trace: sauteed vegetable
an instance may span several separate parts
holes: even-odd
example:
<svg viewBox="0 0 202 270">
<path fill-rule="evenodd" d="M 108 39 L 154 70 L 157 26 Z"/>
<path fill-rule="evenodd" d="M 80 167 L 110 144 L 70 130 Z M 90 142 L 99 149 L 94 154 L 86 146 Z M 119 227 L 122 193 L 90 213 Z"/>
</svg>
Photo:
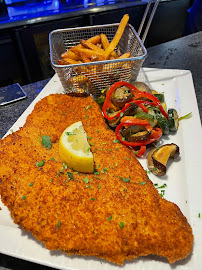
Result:
<svg viewBox="0 0 202 270">
<path fill-rule="evenodd" d="M 150 89 L 144 82 L 137 82 L 133 85 L 127 82 L 121 81 L 114 84 L 106 91 L 102 112 L 110 127 L 115 128 L 115 133 L 119 141 L 123 144 L 129 147 L 133 147 L 137 150 L 135 154 L 139 157 L 143 156 L 146 150 L 146 146 L 158 140 L 163 134 L 166 135 L 171 131 L 177 131 L 179 124 L 178 115 L 176 109 L 170 109 L 167 111 L 163 93 L 159 93 Z M 101 98 L 103 101 L 103 96 Z"/>
</svg>

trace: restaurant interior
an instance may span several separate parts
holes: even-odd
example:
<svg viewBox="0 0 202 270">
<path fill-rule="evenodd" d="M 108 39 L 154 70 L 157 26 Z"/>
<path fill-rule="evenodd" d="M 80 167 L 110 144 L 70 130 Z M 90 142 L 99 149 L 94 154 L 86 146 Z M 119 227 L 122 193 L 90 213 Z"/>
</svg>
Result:
<svg viewBox="0 0 202 270">
<path fill-rule="evenodd" d="M 49 33 L 56 29 L 108 24 L 121 22 L 120 21 L 124 14 L 129 14 L 130 18 L 129 22 L 137 31 L 139 27 L 147 5 L 148 0 L 110 0 L 28 0 L 0 0 L 0 59 L 1 63 L 0 82 L 0 87 L 12 84 L 17 82 L 23 85 L 31 83 L 52 77 L 54 73 L 50 63 L 49 40 Z M 186 24 L 190 8 L 193 4 L 193 0 L 164 0 L 160 2 L 154 17 L 144 44 L 147 48 L 172 40 L 185 36 Z M 151 11 L 149 11 L 146 20 L 148 20 Z"/>
</svg>

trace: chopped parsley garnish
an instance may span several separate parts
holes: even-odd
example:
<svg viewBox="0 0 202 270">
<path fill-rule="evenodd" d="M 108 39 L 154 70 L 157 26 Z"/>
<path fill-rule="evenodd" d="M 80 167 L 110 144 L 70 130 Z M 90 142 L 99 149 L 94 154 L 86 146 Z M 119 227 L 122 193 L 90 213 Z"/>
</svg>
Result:
<svg viewBox="0 0 202 270">
<path fill-rule="evenodd" d="M 77 135 L 75 133 L 69 132 L 64 133 L 68 136 L 73 135 Z"/>
<path fill-rule="evenodd" d="M 89 179 L 88 178 L 84 178 L 83 180 L 87 185 L 89 183 Z"/>
<path fill-rule="evenodd" d="M 26 199 L 26 196 L 23 195 L 21 198 L 22 199 Z"/>
<path fill-rule="evenodd" d="M 51 147 L 52 146 L 51 139 L 50 137 L 46 135 L 42 135 L 42 139 L 41 143 L 43 146 L 49 150 Z"/>
<path fill-rule="evenodd" d="M 126 182 L 130 182 L 130 179 L 128 178 L 123 178 L 119 176 L 116 176 L 122 180 L 122 181 Z"/>
<path fill-rule="evenodd" d="M 30 188 L 32 185 L 33 187 L 33 183 L 29 183 Z"/>
<path fill-rule="evenodd" d="M 122 230 L 124 226 L 124 223 L 122 221 L 119 225 Z"/>
<path fill-rule="evenodd" d="M 91 139 L 93 137 L 87 136 L 87 139 Z"/>
<path fill-rule="evenodd" d="M 67 169 L 67 166 L 64 162 L 62 165 L 64 169 Z"/>
<path fill-rule="evenodd" d="M 55 158 L 53 157 L 51 157 L 50 160 L 55 160 Z"/>
<path fill-rule="evenodd" d="M 163 185 L 159 186 L 158 185 L 156 182 L 154 185 L 156 188 L 156 189 L 160 189 L 160 192 L 159 193 L 162 198 L 164 197 L 165 193 L 165 192 L 164 188 L 168 186 L 167 185 L 165 182 Z"/>
<path fill-rule="evenodd" d="M 69 172 L 67 172 L 67 174 L 69 177 L 69 179 L 73 180 L 74 178 L 73 177 L 73 173 Z"/>
<path fill-rule="evenodd" d="M 100 172 L 96 171 L 93 173 L 96 175 L 100 175 Z"/>
<path fill-rule="evenodd" d="M 44 165 L 45 161 L 43 160 L 39 162 L 36 162 L 35 166 L 36 164 L 36 167 L 42 167 Z"/>
<path fill-rule="evenodd" d="M 91 197 L 91 200 L 95 201 L 94 200 L 96 199 Z"/>
<path fill-rule="evenodd" d="M 139 184 L 144 185 L 147 183 L 145 182 L 139 182 Z"/>
<path fill-rule="evenodd" d="M 167 184 L 164 183 L 164 184 L 158 187 L 157 188 L 157 189 L 161 189 L 167 187 Z"/>
<path fill-rule="evenodd" d="M 117 139 L 115 139 L 114 138 L 113 143 L 119 143 L 121 142 Z"/>
<path fill-rule="evenodd" d="M 152 172 L 149 170 L 145 169 L 145 171 L 148 175 L 149 174 Z"/>
<path fill-rule="evenodd" d="M 101 185 L 99 183 L 98 189 L 101 189 Z"/>
<path fill-rule="evenodd" d="M 165 190 L 161 190 L 160 192 L 160 196 L 163 198 L 165 194 Z"/>
<path fill-rule="evenodd" d="M 53 181 L 53 179 L 50 179 L 51 184 Z"/>
<path fill-rule="evenodd" d="M 109 221 L 112 219 L 112 216 L 111 216 L 106 219 Z"/>
<path fill-rule="evenodd" d="M 90 189 L 91 191 L 92 189 L 92 187 L 90 185 L 86 185 L 86 187 Z"/>
<path fill-rule="evenodd" d="M 61 221 L 59 220 L 58 219 L 58 223 L 56 228 L 59 228 L 61 225 Z"/>
<path fill-rule="evenodd" d="M 120 116 L 121 118 L 124 114 L 122 111 L 120 114 Z"/>
<path fill-rule="evenodd" d="M 198 218 L 200 218 L 200 212 L 198 215 Z"/>
<path fill-rule="evenodd" d="M 94 144 L 93 142 L 89 142 L 89 143 L 92 147 Z"/>
<path fill-rule="evenodd" d="M 89 104 L 86 108 L 86 110 L 92 108 L 91 104 L 90 106 Z"/>
<path fill-rule="evenodd" d="M 88 115 L 86 115 L 85 118 L 88 119 Z"/>
</svg>

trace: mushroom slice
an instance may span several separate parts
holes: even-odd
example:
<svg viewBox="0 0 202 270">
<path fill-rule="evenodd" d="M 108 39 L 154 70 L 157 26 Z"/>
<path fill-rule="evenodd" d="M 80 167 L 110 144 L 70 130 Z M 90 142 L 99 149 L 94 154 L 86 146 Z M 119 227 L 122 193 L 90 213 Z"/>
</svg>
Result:
<svg viewBox="0 0 202 270">
<path fill-rule="evenodd" d="M 158 176 L 162 176 L 166 173 L 156 167 L 154 165 L 152 157 L 153 154 L 156 150 L 156 148 L 152 149 L 147 155 L 147 165 L 150 171 L 156 175 Z"/>
<path fill-rule="evenodd" d="M 122 107 L 133 98 L 133 94 L 131 92 L 128 87 L 124 86 L 120 87 L 119 87 L 116 89 L 111 97 L 111 101 L 115 106 L 120 108 Z"/>
<path fill-rule="evenodd" d="M 124 116 L 133 116 L 138 113 L 142 112 L 142 110 L 136 103 L 132 102 L 130 106 L 124 111 Z"/>
<path fill-rule="evenodd" d="M 142 126 L 133 125 L 127 128 L 122 127 L 122 129 L 120 131 L 121 135 L 128 140 L 128 138 L 134 134 L 135 133 L 142 132 L 140 131 L 145 131 L 145 128 Z"/>
<path fill-rule="evenodd" d="M 180 153 L 179 148 L 176 144 L 173 143 L 171 144 L 162 145 L 161 147 L 151 150 L 148 154 L 147 157 L 147 161 L 148 167 L 154 174 L 158 176 L 162 176 L 166 174 L 166 165 L 169 158 L 173 158 L 174 159 L 178 157 Z"/>
<path fill-rule="evenodd" d="M 110 120 L 108 120 L 108 124 L 112 127 L 114 128 L 115 127 L 119 124 L 121 116 L 120 118 L 120 116 L 118 117 L 114 117 L 114 119 Z M 120 111 L 114 111 L 116 112 L 112 112 L 108 114 L 110 117 L 116 116 Z"/>
<path fill-rule="evenodd" d="M 150 135 L 152 133 L 145 130 L 143 131 L 141 131 L 131 135 L 131 136 L 128 137 L 128 141 L 137 141 L 146 140 Z"/>
<path fill-rule="evenodd" d="M 150 89 L 148 85 L 143 82 L 139 82 L 137 81 L 134 83 L 133 84 L 138 90 L 146 92 L 152 94 L 152 90 Z"/>
</svg>

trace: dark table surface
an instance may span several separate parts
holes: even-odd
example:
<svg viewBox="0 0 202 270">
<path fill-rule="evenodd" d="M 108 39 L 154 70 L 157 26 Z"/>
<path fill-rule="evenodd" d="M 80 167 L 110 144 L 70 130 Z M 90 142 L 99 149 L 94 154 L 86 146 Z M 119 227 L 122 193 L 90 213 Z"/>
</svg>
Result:
<svg viewBox="0 0 202 270">
<path fill-rule="evenodd" d="M 202 78 L 201 74 L 202 64 L 202 31 L 194 34 L 184 37 L 156 46 L 152 47 L 148 49 L 148 56 L 144 63 L 144 67 L 156 68 L 169 69 L 177 69 L 190 70 L 192 74 L 199 110 L 200 116 L 202 119 Z M 8 131 L 33 100 L 43 88 L 47 83 L 49 79 L 38 82 L 28 85 L 22 87 L 26 92 L 28 96 L 26 99 L 19 101 L 9 105 L 4 106 L 0 106 L 0 138 Z M 9 256 L 1 254 L 0 257 L 0 270 L 13 269 L 17 270 L 32 269 L 40 270 L 51 269 L 51 268 L 24 261 L 19 259 L 13 258 Z"/>
</svg>

